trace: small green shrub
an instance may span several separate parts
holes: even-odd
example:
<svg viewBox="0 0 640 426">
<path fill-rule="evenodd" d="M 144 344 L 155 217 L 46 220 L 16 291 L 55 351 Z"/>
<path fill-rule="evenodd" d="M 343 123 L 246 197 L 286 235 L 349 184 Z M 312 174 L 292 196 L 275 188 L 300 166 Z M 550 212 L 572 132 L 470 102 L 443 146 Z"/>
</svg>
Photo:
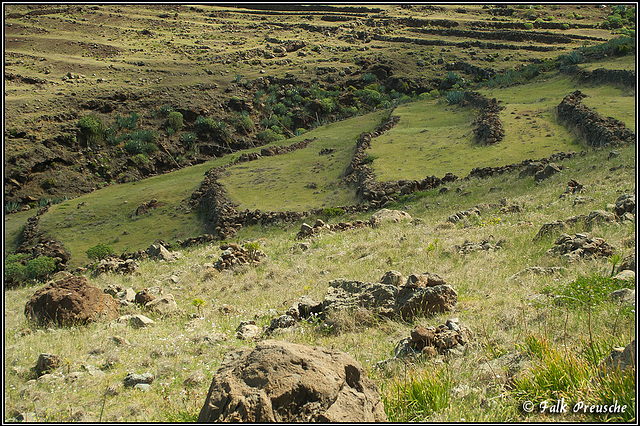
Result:
<svg viewBox="0 0 640 426">
<path fill-rule="evenodd" d="M 105 244 L 101 243 L 86 250 L 86 254 L 89 259 L 94 260 L 101 260 L 106 258 L 110 256 L 114 252 L 113 248 Z"/>
<path fill-rule="evenodd" d="M 362 164 L 370 164 L 374 162 L 377 158 L 379 158 L 378 156 L 370 154 L 366 154 L 362 161 Z"/>
<path fill-rule="evenodd" d="M 10 283 L 17 284 L 25 280 L 27 274 L 26 269 L 26 265 L 18 262 L 13 263 L 5 264 L 4 275 L 4 279 L 6 283 Z"/>
<path fill-rule="evenodd" d="M 173 107 L 170 105 L 162 105 L 158 110 L 158 114 L 164 117 L 169 115 L 172 111 L 174 111 Z"/>
<path fill-rule="evenodd" d="M 330 218 L 341 216 L 345 213 L 343 209 L 338 207 L 333 207 L 331 208 L 324 208 L 322 212 L 323 216 Z"/>
<path fill-rule="evenodd" d="M 181 130 L 183 126 L 183 116 L 180 112 L 174 111 L 168 114 L 168 128 L 170 128 L 177 132 Z"/>
<path fill-rule="evenodd" d="M 120 129 L 127 129 L 132 130 L 136 128 L 142 115 L 136 112 L 132 112 L 129 116 L 125 117 L 120 117 L 119 114 L 116 118 L 116 126 Z"/>
<path fill-rule="evenodd" d="M 448 92 L 447 93 L 445 98 L 447 102 L 447 103 L 451 105 L 453 104 L 457 104 L 463 101 L 465 96 L 464 92 L 456 90 L 452 90 Z"/>
<path fill-rule="evenodd" d="M 266 130 L 257 134 L 257 138 L 262 141 L 266 143 L 269 143 L 277 141 L 284 140 L 285 138 L 283 135 L 278 133 L 271 129 L 266 129 Z"/>
<path fill-rule="evenodd" d="M 77 124 L 82 134 L 85 138 L 88 143 L 92 145 L 101 143 L 105 137 L 106 129 L 103 123 L 100 118 L 92 114 L 90 114 L 79 119 Z"/>
<path fill-rule="evenodd" d="M 42 256 L 34 259 L 32 259 L 26 262 L 26 278 L 41 281 L 45 280 L 51 274 L 56 270 L 56 266 L 55 261 L 53 258 L 46 256 Z"/>
<path fill-rule="evenodd" d="M 528 22 L 527 22 L 525 23 L 524 24 L 524 29 L 525 29 L 529 30 L 534 28 L 534 25 L 532 23 Z"/>
<path fill-rule="evenodd" d="M 181 138 L 182 142 L 186 145 L 188 149 L 192 148 L 196 141 L 196 137 L 195 133 L 189 132 L 184 134 L 183 134 Z"/>
</svg>

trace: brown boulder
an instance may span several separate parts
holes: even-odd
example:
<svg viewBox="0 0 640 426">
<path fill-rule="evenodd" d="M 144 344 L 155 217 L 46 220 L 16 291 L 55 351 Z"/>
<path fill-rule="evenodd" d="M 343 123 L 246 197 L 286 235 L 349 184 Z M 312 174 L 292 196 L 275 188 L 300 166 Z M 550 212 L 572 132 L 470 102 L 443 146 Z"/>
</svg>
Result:
<svg viewBox="0 0 640 426">
<path fill-rule="evenodd" d="M 214 376 L 204 405 L 198 417 L 198 422 L 378 422 L 387 421 L 377 386 L 367 378 L 361 366 L 350 356 L 339 351 L 290 343 L 269 340 L 257 344 L 254 349 L 249 348 L 228 354 Z"/>
<path fill-rule="evenodd" d="M 40 289 L 30 298 L 25 307 L 25 314 L 29 320 L 42 324 L 53 322 L 63 326 L 68 325 L 83 324 L 102 319 L 111 320 L 118 317 L 118 303 L 110 296 L 97 287 L 89 285 L 86 277 L 71 276 L 51 283 Z"/>
</svg>

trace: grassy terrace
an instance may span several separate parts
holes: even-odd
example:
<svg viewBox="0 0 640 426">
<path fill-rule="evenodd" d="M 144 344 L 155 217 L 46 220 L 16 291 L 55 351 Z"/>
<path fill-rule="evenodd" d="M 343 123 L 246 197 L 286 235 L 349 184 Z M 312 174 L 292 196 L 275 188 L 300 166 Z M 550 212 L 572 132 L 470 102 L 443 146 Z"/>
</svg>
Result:
<svg viewBox="0 0 640 426">
<path fill-rule="evenodd" d="M 240 210 L 246 209 L 268 211 L 302 211 L 320 207 L 356 204 L 355 188 L 341 185 L 340 181 L 344 176 L 344 172 L 354 153 L 356 139 L 363 132 L 373 131 L 376 126 L 388 116 L 388 110 L 374 113 L 327 125 L 290 140 L 294 142 L 308 138 L 318 138 L 306 148 L 283 155 L 265 158 L 255 161 L 233 166 L 222 180 L 230 199 L 238 204 Z M 322 149 L 336 149 L 331 155 L 318 155 Z M 315 184 L 317 188 L 309 188 L 308 184 Z"/>
</svg>

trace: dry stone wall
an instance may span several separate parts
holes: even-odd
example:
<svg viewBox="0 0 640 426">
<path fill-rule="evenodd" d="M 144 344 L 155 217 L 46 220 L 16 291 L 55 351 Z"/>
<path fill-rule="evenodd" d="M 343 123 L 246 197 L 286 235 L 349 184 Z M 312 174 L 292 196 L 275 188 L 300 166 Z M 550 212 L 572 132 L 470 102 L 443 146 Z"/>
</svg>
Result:
<svg viewBox="0 0 640 426">
<path fill-rule="evenodd" d="M 576 128 L 583 134 L 587 143 L 592 146 L 597 147 L 608 145 L 615 145 L 623 143 L 635 143 L 635 134 L 626 127 L 624 123 L 611 117 L 604 118 L 584 105 L 581 100 L 587 96 L 578 90 L 566 96 L 558 106 L 557 109 L 559 119 Z"/>
</svg>

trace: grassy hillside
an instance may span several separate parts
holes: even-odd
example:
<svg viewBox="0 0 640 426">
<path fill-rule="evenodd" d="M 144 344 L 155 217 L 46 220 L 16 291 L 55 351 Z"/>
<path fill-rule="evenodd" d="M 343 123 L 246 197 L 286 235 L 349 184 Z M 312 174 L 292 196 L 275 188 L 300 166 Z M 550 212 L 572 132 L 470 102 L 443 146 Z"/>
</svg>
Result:
<svg viewBox="0 0 640 426">
<path fill-rule="evenodd" d="M 384 206 L 408 212 L 415 220 L 313 235 L 303 251 L 296 236 L 303 223 L 314 224 L 316 216 L 286 224 L 242 226 L 230 242 L 256 245 L 267 255 L 263 261 L 220 271 L 211 266 L 223 255 L 218 242 L 185 248 L 174 262 L 141 260 L 135 274 L 86 274 L 89 283 L 103 290 L 111 286 L 174 296 L 180 312 L 165 317 L 134 304 L 120 307 L 119 315 L 144 314 L 157 322 L 144 330 L 103 322 L 74 327 L 40 326 L 26 321 L 25 303 L 45 282 L 26 281 L 3 291 L 4 322 L 5 422 L 24 412 L 30 422 L 193 422 L 198 416 L 214 373 L 228 352 L 256 344 L 236 338 L 236 328 L 246 319 L 266 327 L 303 295 L 322 302 L 332 279 L 343 278 L 377 283 L 386 272 L 438 274 L 458 292 L 458 303 L 451 312 L 404 321 L 382 318 L 363 310 L 335 313 L 276 331 L 269 338 L 337 349 L 352 355 L 378 387 L 390 422 L 636 422 L 636 374 L 600 374 L 599 364 L 614 348 L 626 346 L 637 334 L 636 305 L 615 302 L 609 295 L 614 289 L 635 289 L 635 281 L 610 278 L 622 259 L 636 252 L 636 220 L 569 225 L 566 234 L 587 233 L 611 245 L 613 256 L 573 260 L 548 253 L 557 237 L 534 238 L 544 224 L 600 210 L 609 210 L 621 194 L 636 194 L 637 147 L 633 144 L 591 148 L 580 134 L 559 122 L 554 111 L 564 96 L 578 89 L 588 96 L 582 102 L 600 115 L 614 117 L 636 132 L 636 90 L 619 84 L 583 83 L 567 68 L 635 70 L 635 45 L 628 40 L 602 44 L 622 34 L 635 34 L 635 8 L 593 5 L 365 5 L 357 14 L 302 4 L 302 10 L 254 10 L 251 5 L 80 5 L 60 6 L 15 4 L 5 9 L 5 209 L 4 228 L 5 257 L 20 245 L 22 227 L 44 199 L 69 195 L 40 216 L 39 231 L 64 245 L 72 255 L 67 270 L 88 265 L 87 248 L 107 243 L 117 254 L 146 248 L 158 238 L 170 243 L 210 232 L 212 214 L 187 206 L 210 169 L 229 165 L 218 181 L 237 210 L 294 211 L 358 204 L 357 187 L 343 180 L 360 136 L 396 115 L 398 124 L 373 139 L 364 159 L 380 182 L 457 174 L 461 179 L 430 190 L 397 195 Z M 416 325 L 437 327 L 453 317 L 473 332 L 463 354 L 406 360 L 380 368 Z M 490 147 L 472 141 L 478 109 L 447 104 L 446 92 L 453 87 L 499 100 L 505 138 Z M 557 163 L 563 171 L 539 182 L 516 171 L 484 178 L 465 178 L 475 167 L 496 167 L 562 152 L 580 153 Z M 572 403 L 628 405 L 625 414 L 525 413 L 527 400 L 536 406 L 563 398 Z M 93 113 L 114 129 L 110 140 L 91 146 L 79 129 L 78 118 Z M 123 137 L 127 133 L 155 132 L 156 151 L 131 154 Z M 264 147 L 293 144 L 310 138 L 307 148 L 235 164 L 243 153 L 260 153 Z M 37 380 L 32 369 L 41 353 L 59 354 L 64 363 L 51 374 Z M 123 387 L 127 373 L 147 373 L 155 377 L 148 393 Z M 341 213 L 320 216 L 331 225 L 369 219 L 374 212 Z M 459 246 L 485 240 L 500 248 L 463 253 Z M 455 68 L 456 61 L 497 73 L 495 79 Z M 179 130 L 167 128 L 169 110 L 185 114 Z M 450 223 L 449 216 L 476 207 L 481 215 Z M 141 115 L 132 128 L 114 126 L 135 112 Z M 136 217 L 136 208 L 155 199 L 158 207 Z M 553 274 L 526 272 L 531 267 L 558 268 Z M 582 193 L 566 192 L 572 179 L 583 185 Z M 523 77 L 534 68 L 538 77 Z"/>
<path fill-rule="evenodd" d="M 567 398 L 585 398 L 591 402 L 602 388 L 588 381 L 595 369 L 587 353 L 590 335 L 603 357 L 613 346 L 626 345 L 635 334 L 635 313 L 608 302 L 597 303 L 590 311 L 578 305 L 558 306 L 542 294 L 557 294 L 583 275 L 608 276 L 612 265 L 607 258 L 570 263 L 544 253 L 553 246 L 553 237 L 532 242 L 543 223 L 604 208 L 621 194 L 635 189 L 635 146 L 620 149 L 621 156 L 608 161 L 608 150 L 596 151 L 561 162 L 563 172 L 535 186 L 532 178 L 519 179 L 516 173 L 453 184 L 471 195 L 430 191 L 421 198 L 400 206 L 421 222 L 416 225 L 400 223 L 313 237 L 308 252 L 291 252 L 299 224 L 286 228 L 243 227 L 237 241 L 256 239 L 269 258 L 264 263 L 217 274 L 202 265 L 218 258 L 220 251 L 215 244 L 183 250 L 184 258 L 172 263 L 141 261 L 141 273 L 131 276 L 105 275 L 89 280 L 100 287 L 118 285 L 140 289 L 155 285 L 174 295 L 184 315 L 162 318 L 144 311 L 158 323 L 144 331 L 98 324 L 77 328 L 34 331 L 22 315 L 25 302 L 37 287 L 25 287 L 5 292 L 5 400 L 8 410 L 35 411 L 40 420 L 127 421 L 170 421 L 193 420 L 204 402 L 210 379 L 226 352 L 250 344 L 235 338 L 235 329 L 242 320 L 257 318 L 257 325 L 266 325 L 303 294 L 322 300 L 330 280 L 341 277 L 375 282 L 389 269 L 406 274 L 429 271 L 441 275 L 459 293 L 459 302 L 454 312 L 404 323 L 373 318 L 364 314 L 329 318 L 325 323 L 301 324 L 291 330 L 273 335 L 276 339 L 337 348 L 354 356 L 380 388 L 389 417 L 396 420 L 457 421 L 556 421 L 543 414 L 524 414 L 520 409 L 523 399 L 551 398 L 540 392 L 536 397 L 524 386 L 505 385 L 505 372 L 499 368 L 492 373 L 484 363 L 510 353 L 523 352 L 535 358 L 535 341 L 549 346 L 550 353 L 570 359 L 586 369 L 587 377 L 576 382 L 580 391 L 552 382 L 551 387 Z M 465 356 L 448 360 L 433 359 L 384 372 L 373 368 L 377 362 L 391 357 L 396 343 L 408 335 L 413 325 L 438 325 L 453 316 L 475 333 Z M 61 379 L 25 384 L 29 369 L 42 352 L 61 354 L 69 362 L 58 373 L 82 371 L 81 365 L 104 368 L 104 375 L 83 375 L 77 381 Z M 481 219 L 463 226 L 440 226 L 450 214 L 484 203 L 495 203 L 504 197 L 524 207 L 520 213 L 502 213 L 497 209 L 484 210 Z M 589 232 L 605 239 L 622 256 L 635 251 L 635 223 L 598 225 Z M 405 378 L 421 380 L 451 396 L 433 410 L 416 402 L 398 405 L 397 396 L 414 401 L 403 385 Z M 148 372 L 157 377 L 148 394 L 122 388 L 122 379 L 127 372 Z M 491 237 L 504 240 L 503 250 L 458 255 L 454 246 Z M 529 266 L 565 266 L 561 275 L 522 275 L 517 281 L 508 277 Z M 562 197 L 568 179 L 575 178 L 585 185 L 586 204 L 574 203 L 575 196 Z M 560 418 L 569 421 L 591 421 L 599 418 L 569 413 Z M 115 334 L 128 340 L 133 346 L 117 347 L 108 339 Z M 543 357 L 532 370 L 542 375 L 551 361 Z M 195 386 L 182 385 L 186 378 L 201 375 L 204 379 Z M 626 400 L 635 397 L 634 386 L 622 385 Z M 450 390 L 469 385 L 469 393 L 462 397 Z M 191 301 L 195 299 L 206 301 L 200 315 Z M 351 220 L 370 216 L 363 214 L 334 219 Z M 230 314 L 219 309 L 224 303 L 232 309 Z M 122 313 L 137 313 L 139 308 L 129 307 Z M 202 337 L 218 335 L 207 343 Z M 584 231 L 578 226 L 570 232 Z"/>
</svg>

